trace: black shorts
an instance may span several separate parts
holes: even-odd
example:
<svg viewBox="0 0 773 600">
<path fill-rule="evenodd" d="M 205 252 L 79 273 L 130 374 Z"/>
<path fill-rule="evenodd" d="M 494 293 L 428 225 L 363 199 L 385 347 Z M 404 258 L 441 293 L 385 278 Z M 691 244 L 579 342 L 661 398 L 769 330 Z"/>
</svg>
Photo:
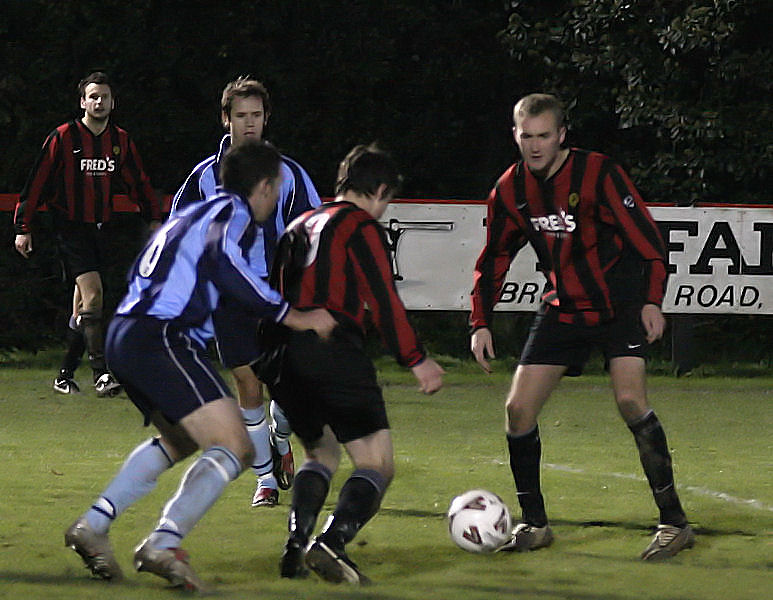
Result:
<svg viewBox="0 0 773 600">
<path fill-rule="evenodd" d="M 382 393 L 377 381 L 375 367 L 359 345 L 344 337 L 335 335 L 328 341 L 323 341 L 312 332 L 290 332 L 279 383 L 269 386 L 273 399 L 278 402 L 288 419 L 292 429 L 307 445 L 319 439 L 322 435 L 324 425 L 328 424 L 341 444 L 364 437 L 382 429 L 388 429 L 389 425 Z"/>
<path fill-rule="evenodd" d="M 105 266 L 105 262 L 111 253 L 108 245 L 111 227 L 107 224 L 99 224 L 68 221 L 59 219 L 55 223 L 57 247 L 62 264 L 66 279 L 72 281 L 83 273 L 94 271 L 101 272 Z"/>
<path fill-rule="evenodd" d="M 105 350 L 108 367 L 123 386 L 129 397 L 145 417 L 145 425 L 149 424 L 152 412 L 158 411 L 173 425 L 206 403 L 224 397 L 233 397 L 228 387 L 211 362 L 205 349 L 172 322 L 148 318 L 139 318 L 115 316 L 108 327 Z"/>
<path fill-rule="evenodd" d="M 608 367 L 609 360 L 616 357 L 629 356 L 646 358 L 648 345 L 645 332 L 641 321 L 641 308 L 633 305 L 624 309 L 613 319 L 596 326 L 579 325 L 559 322 L 557 310 L 541 308 L 531 327 L 529 336 L 520 357 L 520 364 L 535 364 L 564 365 L 568 367 L 566 375 L 577 376 L 581 374 L 593 348 L 600 348 L 605 358 L 605 366 Z"/>
<path fill-rule="evenodd" d="M 260 317 L 246 310 L 238 303 L 224 299 L 213 313 L 213 323 L 215 332 L 217 349 L 222 364 L 230 369 L 235 367 L 253 364 L 261 354 L 261 349 L 258 342 L 258 328 Z"/>
</svg>

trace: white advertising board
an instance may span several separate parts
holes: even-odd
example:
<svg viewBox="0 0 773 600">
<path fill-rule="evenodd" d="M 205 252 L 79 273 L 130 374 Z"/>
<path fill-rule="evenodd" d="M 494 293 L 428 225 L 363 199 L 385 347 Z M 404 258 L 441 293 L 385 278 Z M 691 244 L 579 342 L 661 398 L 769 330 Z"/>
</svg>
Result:
<svg viewBox="0 0 773 600">
<path fill-rule="evenodd" d="M 773 314 L 773 207 L 653 207 L 649 208 L 661 230 L 666 245 L 669 276 L 666 299 L 663 308 L 665 313 L 712 313 Z M 409 310 L 468 310 L 474 264 L 484 244 L 486 207 L 483 203 L 416 201 L 398 201 L 391 204 L 381 221 L 389 235 L 395 276 L 401 297 Z M 535 268 L 536 256 L 527 244 L 512 263 L 497 311 L 534 311 L 538 306 L 545 279 Z"/>
</svg>

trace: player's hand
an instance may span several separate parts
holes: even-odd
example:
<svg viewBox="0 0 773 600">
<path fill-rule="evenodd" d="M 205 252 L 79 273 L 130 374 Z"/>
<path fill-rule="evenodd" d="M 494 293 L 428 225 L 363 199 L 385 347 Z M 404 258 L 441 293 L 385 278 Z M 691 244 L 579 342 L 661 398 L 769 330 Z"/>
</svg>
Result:
<svg viewBox="0 0 773 600">
<path fill-rule="evenodd" d="M 425 394 L 432 394 L 441 389 L 443 383 L 442 379 L 444 372 L 441 366 L 428 356 L 420 363 L 410 368 L 419 383 L 419 390 Z"/>
<path fill-rule="evenodd" d="M 476 360 L 484 370 L 488 373 L 492 372 L 491 366 L 487 359 L 494 359 L 495 357 L 493 342 L 493 338 L 490 329 L 484 327 L 474 331 L 471 337 L 471 350 Z"/>
<path fill-rule="evenodd" d="M 325 339 L 329 338 L 333 330 L 336 326 L 337 322 L 327 310 L 320 308 L 307 311 L 301 311 L 291 308 L 288 312 L 283 321 L 284 324 L 292 329 L 300 331 L 307 330 L 314 330 L 320 338 Z"/>
<path fill-rule="evenodd" d="M 642 309 L 641 314 L 641 319 L 645 330 L 647 342 L 651 344 L 655 341 L 662 338 L 665 328 L 665 319 L 660 308 L 654 304 L 645 304 Z"/>
<path fill-rule="evenodd" d="M 25 234 L 17 234 L 15 238 L 15 247 L 18 252 L 25 258 L 29 258 L 29 254 L 32 250 L 32 238 L 31 234 L 27 233 Z"/>
</svg>

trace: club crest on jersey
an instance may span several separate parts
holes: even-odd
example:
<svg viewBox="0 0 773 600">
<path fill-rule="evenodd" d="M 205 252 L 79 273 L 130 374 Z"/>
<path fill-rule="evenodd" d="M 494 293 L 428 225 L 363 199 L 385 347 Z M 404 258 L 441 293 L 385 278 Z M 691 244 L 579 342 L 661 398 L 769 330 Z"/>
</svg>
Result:
<svg viewBox="0 0 773 600">
<path fill-rule="evenodd" d="M 568 200 L 568 205 L 573 208 L 577 206 L 579 204 L 580 200 L 579 193 L 578 195 L 575 191 L 569 195 Z"/>
<path fill-rule="evenodd" d="M 118 156 L 120 153 L 120 146 L 116 146 L 113 146 L 112 151 L 114 156 Z"/>
<path fill-rule="evenodd" d="M 635 203 L 633 196 L 629 194 L 623 198 L 622 202 L 625 207 L 630 209 L 634 207 Z"/>
<path fill-rule="evenodd" d="M 573 232 L 576 228 L 576 224 L 574 215 L 566 213 L 566 211 L 561 210 L 559 214 L 554 214 L 535 217 L 531 217 L 530 221 L 537 232 L 545 232 L 555 235 L 559 235 Z"/>
</svg>

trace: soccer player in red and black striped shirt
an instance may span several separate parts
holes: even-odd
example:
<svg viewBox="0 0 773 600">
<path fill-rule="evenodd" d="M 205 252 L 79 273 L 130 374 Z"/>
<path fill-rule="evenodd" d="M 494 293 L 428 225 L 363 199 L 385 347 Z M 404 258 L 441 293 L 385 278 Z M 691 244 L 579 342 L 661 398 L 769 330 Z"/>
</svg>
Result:
<svg viewBox="0 0 773 600">
<path fill-rule="evenodd" d="M 68 279 L 74 280 L 76 301 L 79 297 L 78 319 L 93 372 L 97 394 L 101 396 L 114 394 L 119 387 L 106 368 L 103 347 L 104 343 L 102 326 L 103 292 L 100 270 L 106 257 L 109 234 L 104 226 L 110 221 L 113 213 L 113 197 L 120 180 L 124 183 L 133 202 L 138 205 L 143 217 L 155 231 L 161 220 L 161 206 L 146 174 L 136 147 L 126 131 L 109 122 L 114 105 L 114 94 L 110 83 L 105 73 L 95 72 L 83 79 L 78 86 L 83 117 L 62 124 L 49 134 L 25 185 L 15 210 L 15 248 L 26 258 L 32 250 L 32 234 L 39 206 L 46 205 L 51 213 L 57 242 Z M 80 355 L 74 358 L 69 356 L 54 383 L 54 389 L 64 393 L 79 391 L 72 375 Z"/>
<path fill-rule="evenodd" d="M 633 184 L 620 166 L 603 154 L 564 147 L 565 135 L 564 110 L 558 98 L 545 94 L 531 94 L 515 104 L 513 135 L 523 158 L 502 174 L 488 199 L 486 243 L 475 266 L 471 318 L 472 332 L 471 349 L 480 366 L 490 372 L 489 358 L 495 356 L 490 321 L 512 258 L 527 242 L 535 249 L 539 267 L 548 279 L 543 302 L 522 353 L 506 403 L 508 450 L 523 518 L 503 550 L 532 550 L 551 544 L 553 536 L 545 510 L 539 477 L 541 445 L 536 417 L 563 375 L 579 376 L 592 348 L 600 347 L 606 359 L 619 412 L 633 433 L 644 470 L 660 513 L 660 523 L 654 538 L 641 557 L 646 560 L 666 559 L 694 543 L 694 536 L 675 490 L 670 455 L 661 423 L 648 403 L 645 388 L 645 359 L 647 345 L 661 338 L 666 324 L 660 308 L 665 293 L 666 273 L 664 246 L 656 225 Z"/>
<path fill-rule="evenodd" d="M 393 159 L 374 146 L 356 146 L 339 165 L 335 200 L 299 217 L 288 227 L 275 256 L 274 273 L 282 272 L 280 291 L 298 309 L 326 308 L 339 323 L 330 341 L 290 332 L 279 382 L 269 385 L 305 449 L 306 459 L 295 476 L 289 522 L 290 531 L 281 564 L 281 576 L 293 578 L 305 575 L 304 562 L 327 581 L 361 583 L 367 581 L 346 554 L 345 547 L 376 512 L 394 472 L 391 436 L 383 398 L 372 363 L 364 351 L 366 306 L 386 344 L 401 365 L 410 368 L 424 393 L 431 394 L 441 388 L 443 369 L 426 354 L 408 320 L 406 311 L 395 287 L 385 232 L 377 220 L 383 215 L 401 180 Z M 339 443 L 344 446 L 355 468 L 340 490 L 337 506 L 319 536 L 308 545 L 340 459 Z M 302 241 L 295 257 L 289 250 Z"/>
</svg>

